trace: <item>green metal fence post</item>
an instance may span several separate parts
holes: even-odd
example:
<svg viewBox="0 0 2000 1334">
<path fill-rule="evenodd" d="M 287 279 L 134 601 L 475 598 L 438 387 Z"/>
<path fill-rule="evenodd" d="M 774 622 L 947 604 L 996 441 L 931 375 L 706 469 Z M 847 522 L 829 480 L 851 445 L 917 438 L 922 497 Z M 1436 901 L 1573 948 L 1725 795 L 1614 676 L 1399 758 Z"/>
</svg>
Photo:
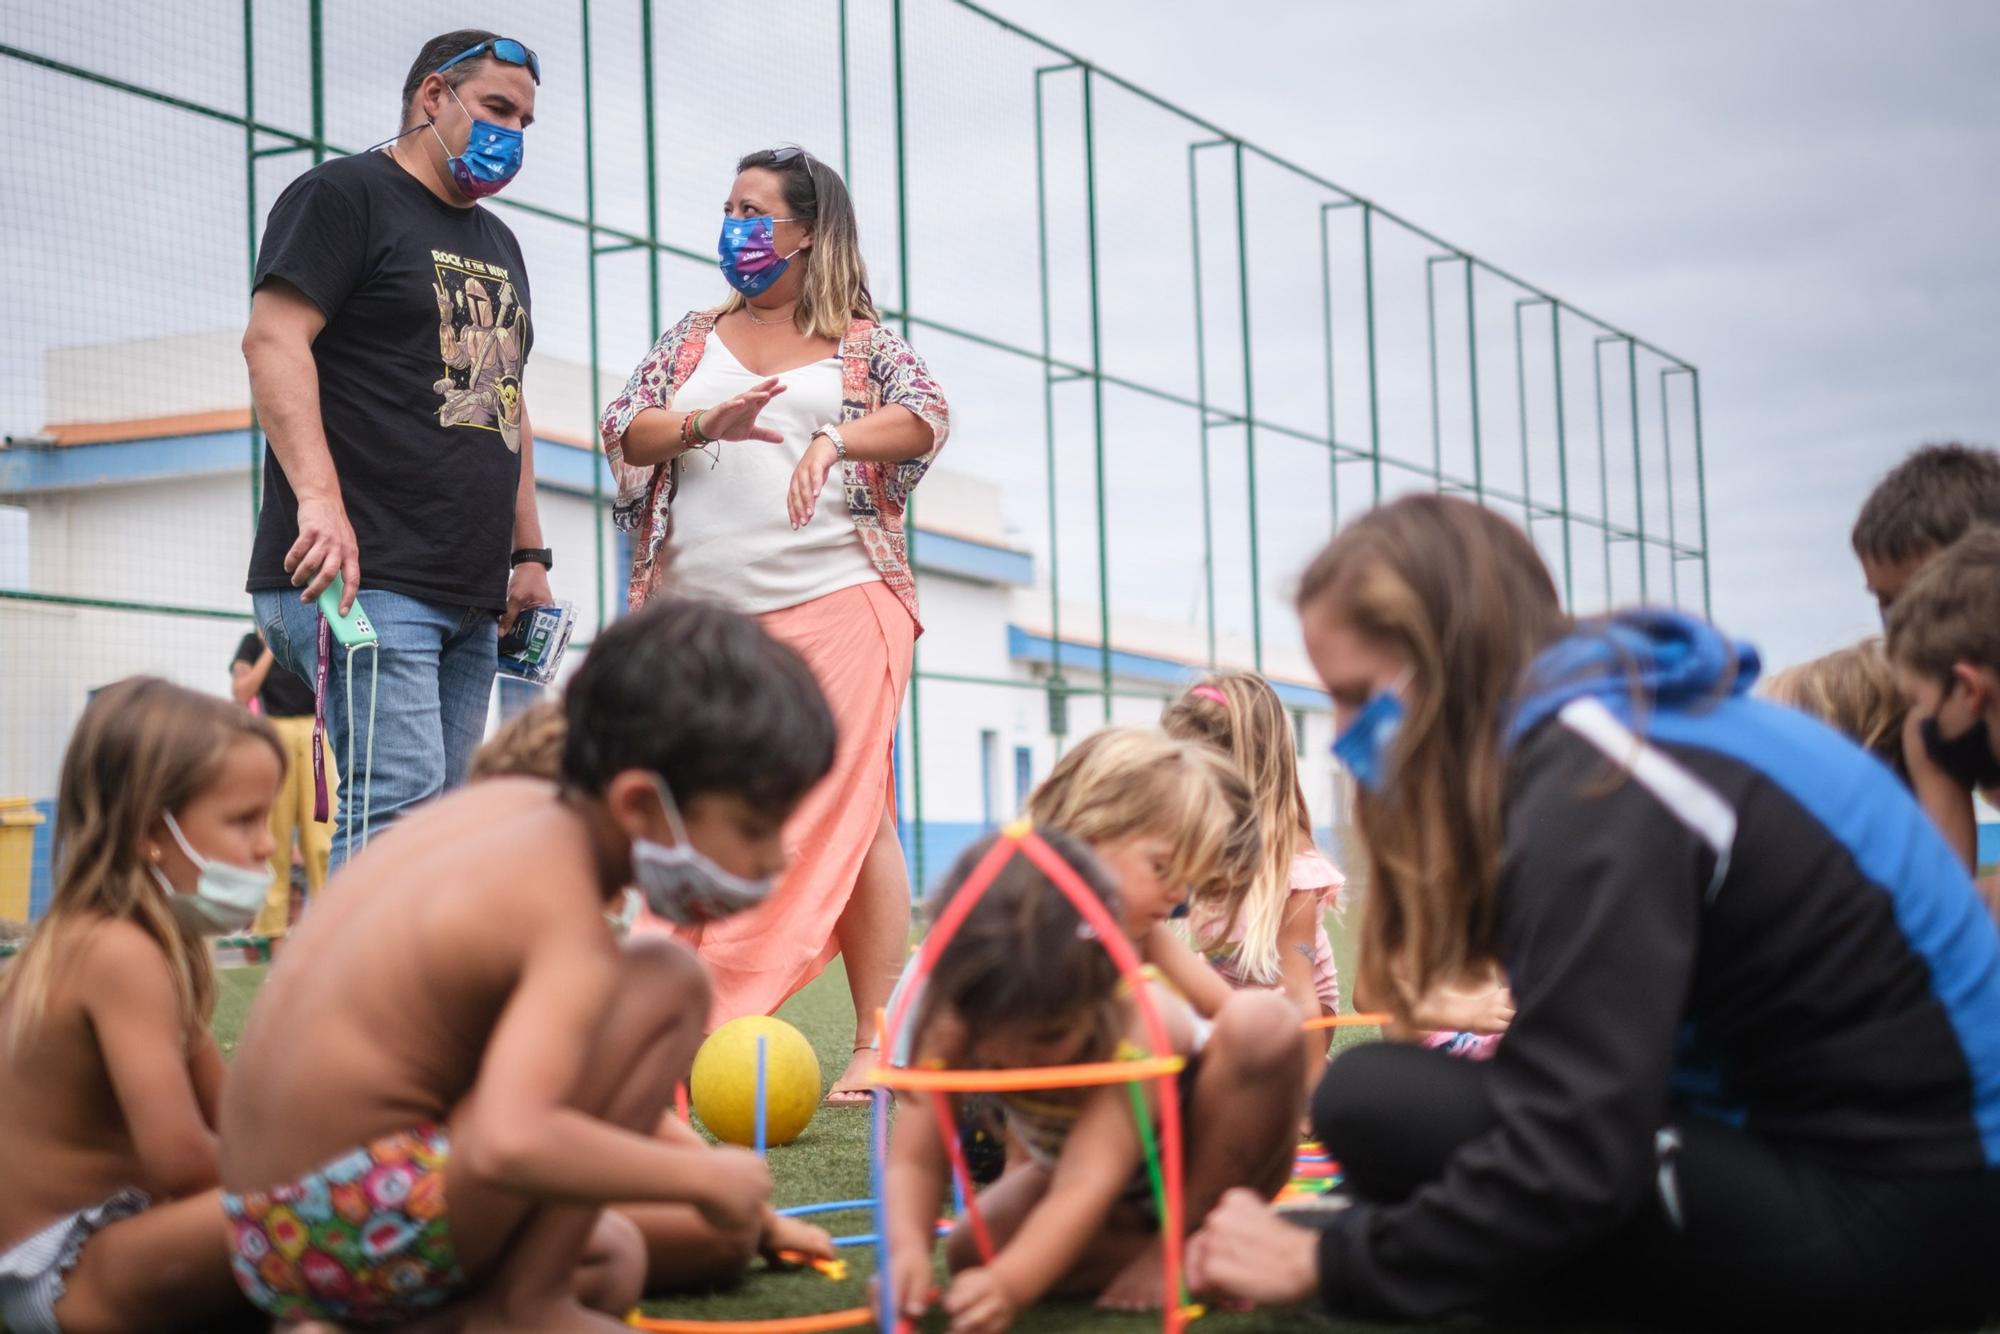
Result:
<svg viewBox="0 0 2000 1334">
<path fill-rule="evenodd" d="M 1335 363 L 1331 276 L 1331 250 L 1327 215 L 1339 204 L 1322 204 L 1319 210 L 1319 232 L 1322 285 L 1323 340 L 1329 479 L 1330 531 L 1338 528 L 1340 523 L 1339 478 L 1340 455 L 1336 425 Z"/>
<path fill-rule="evenodd" d="M 593 414 L 601 380 L 600 317 L 594 143 L 593 73 L 590 0 L 579 0 L 581 43 L 585 194 L 589 392 Z M 595 569 L 595 634 L 603 633 L 607 608 L 606 586 L 608 573 L 604 529 L 607 516 L 603 505 L 603 456 L 593 448 L 590 463 L 592 478 L 592 517 Z"/>
<path fill-rule="evenodd" d="M 1571 510 L 1569 498 L 1569 479 L 1566 448 L 1566 421 L 1562 372 L 1561 320 L 1563 308 L 1559 301 L 1550 301 L 1556 436 L 1559 478 L 1559 497 L 1565 608 L 1574 608 Z"/>
<path fill-rule="evenodd" d="M 1379 506 L 1382 499 L 1382 467 L 1375 309 L 1375 290 L 1372 237 L 1374 208 L 1372 204 L 1364 203 L 1362 217 L 1365 317 L 1369 375 L 1371 481 L 1372 503 Z"/>
<path fill-rule="evenodd" d="M 1520 449 L 1521 453 L 1521 499 L 1524 525 L 1531 533 L 1536 516 L 1533 503 L 1531 451 L 1529 432 L 1523 322 L 1523 312 L 1526 307 L 1542 303 L 1541 297 L 1519 298 L 1514 304 L 1513 325 Z"/>
<path fill-rule="evenodd" d="M 1689 365 L 1686 369 L 1691 378 L 1695 464 L 1701 553 L 1703 617 L 1712 619 L 1710 553 L 1706 503 L 1704 453 L 1699 370 Z"/>
<path fill-rule="evenodd" d="M 322 0 L 309 0 L 309 47 L 311 66 L 310 81 L 311 149 L 315 166 L 325 162 L 327 148 L 324 115 L 324 78 Z"/>
<path fill-rule="evenodd" d="M 1066 718 L 1068 693 L 1062 660 L 1057 468 L 1048 240 L 1044 79 L 1050 74 L 1074 68 L 1071 63 L 1038 68 L 1035 73 L 1036 178 L 1039 293 L 1044 420 L 1044 458 L 1046 479 L 1049 553 L 1048 570 L 1051 642 L 1053 647 L 1049 681 L 1050 705 L 1047 713 L 1052 723 Z M 1065 733 L 1051 727 L 1055 748 L 1060 755 Z"/>
<path fill-rule="evenodd" d="M 1226 145 L 1224 140 L 1210 140 L 1189 146 L 1190 223 L 1199 438 L 1199 452 L 1202 516 L 1203 561 L 1207 664 L 1212 671 L 1218 664 L 1213 523 L 1211 419 L 1205 347 L 1206 333 L 1200 230 L 1199 153 L 1207 148 Z"/>
<path fill-rule="evenodd" d="M 1636 371 L 1636 344 L 1628 337 L 1626 341 L 1628 386 L 1634 469 L 1635 521 L 1640 595 L 1641 604 L 1649 600 L 1647 564 L 1648 560 L 1643 478 L 1643 458 L 1640 429 L 1638 382 Z"/>
<path fill-rule="evenodd" d="M 246 216 L 246 246 L 249 290 L 248 299 L 253 300 L 258 253 L 257 154 L 255 87 L 254 0 L 244 0 L 242 12 L 242 36 L 244 75 L 244 156 Z M 261 513 L 262 469 L 262 434 L 253 396 L 250 403 L 248 440 L 252 527 L 253 535 Z"/>
<path fill-rule="evenodd" d="M 1610 611 L 1615 605 L 1611 548 L 1613 539 L 1608 472 L 1608 452 L 1601 352 L 1604 345 L 1614 338 L 1601 335 L 1593 341 L 1593 375 L 1595 391 L 1596 436 L 1600 483 L 1601 546 L 1603 567 L 1605 610 Z"/>
<path fill-rule="evenodd" d="M 838 0 L 838 30 L 841 149 L 842 176 L 851 191 L 853 183 L 851 160 L 849 36 L 848 0 Z"/>
<path fill-rule="evenodd" d="M 1432 256 L 1426 258 L 1425 271 L 1427 344 L 1433 487 L 1440 492 L 1444 489 L 1441 440 L 1440 397 L 1438 378 L 1435 285 L 1435 266 L 1440 260 L 1449 257 Z"/>
<path fill-rule="evenodd" d="M 1482 506 L 1485 502 L 1477 348 L 1477 327 L 1475 301 L 1475 266 L 1470 256 L 1462 256 L 1464 264 L 1469 390 L 1470 434 L 1473 458 L 1475 500 Z"/>
<path fill-rule="evenodd" d="M 910 293 L 905 76 L 905 36 L 903 0 L 892 0 L 892 36 L 898 295 L 900 331 L 906 339 L 910 336 L 912 302 Z M 912 871 L 919 893 L 927 881 L 922 750 L 921 664 L 919 648 L 913 644 L 911 673 L 908 689 L 911 724 L 912 815 L 913 819 Z M 905 527 L 908 556 L 913 568 L 917 558 L 917 537 L 913 496 L 906 502 Z"/>
<path fill-rule="evenodd" d="M 1666 498 L 1668 561 L 1671 603 L 1677 611 L 1680 605 L 1678 586 L 1678 566 L 1681 558 L 1678 547 L 1674 495 L 1674 470 L 1669 412 L 1667 376 L 1669 372 L 1668 368 L 1662 368 L 1659 378 L 1659 395 L 1661 418 Z"/>
<path fill-rule="evenodd" d="M 653 31 L 653 0 L 640 0 L 641 58 L 641 95 L 643 103 L 643 140 L 646 158 L 646 232 L 645 236 L 650 320 L 649 336 L 657 337 L 662 330 L 662 300 L 659 264 L 661 246 L 658 221 L 658 159 L 655 93 L 655 61 Z"/>
<path fill-rule="evenodd" d="M 1105 459 L 1101 305 L 1095 163 L 1095 140 L 1092 67 L 1083 66 L 1082 99 L 1091 352 L 1091 375 L 1099 569 L 1100 665 L 1104 720 L 1109 724 L 1112 716 L 1111 618 L 1110 611 L 1106 470 Z"/>
<path fill-rule="evenodd" d="M 1262 599 L 1256 455 L 1256 423 L 1253 358 L 1245 180 L 1242 142 L 1233 144 L 1244 401 L 1244 436 L 1246 469 L 1253 662 L 1256 672 L 1263 673 Z"/>
</svg>

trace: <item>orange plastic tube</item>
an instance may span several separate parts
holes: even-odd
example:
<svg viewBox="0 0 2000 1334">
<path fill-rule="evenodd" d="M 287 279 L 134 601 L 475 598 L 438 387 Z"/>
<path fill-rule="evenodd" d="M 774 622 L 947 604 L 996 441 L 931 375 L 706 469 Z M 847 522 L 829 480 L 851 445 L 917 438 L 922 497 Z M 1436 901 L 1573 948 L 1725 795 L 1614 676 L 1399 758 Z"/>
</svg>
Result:
<svg viewBox="0 0 2000 1334">
<path fill-rule="evenodd" d="M 876 1317 L 873 1308 L 864 1306 L 825 1314 L 764 1320 L 718 1321 L 646 1317 L 636 1313 L 628 1317 L 627 1323 L 634 1328 L 656 1334 L 817 1334 L 821 1332 L 859 1328 L 873 1324 Z"/>
<path fill-rule="evenodd" d="M 1356 1013 L 1321 1016 L 1303 1021 L 1302 1029 L 1307 1031 L 1356 1026 L 1379 1026 L 1389 1022 L 1393 1016 L 1385 1013 Z"/>
<path fill-rule="evenodd" d="M 1185 1059 L 1179 1056 L 1149 1058 L 1036 1068 L 1028 1067 L 1003 1070 L 981 1070 L 878 1067 L 869 1076 L 870 1082 L 894 1089 L 966 1093 L 975 1092 L 1009 1092 L 1119 1084 L 1178 1075 L 1185 1066 Z"/>
</svg>

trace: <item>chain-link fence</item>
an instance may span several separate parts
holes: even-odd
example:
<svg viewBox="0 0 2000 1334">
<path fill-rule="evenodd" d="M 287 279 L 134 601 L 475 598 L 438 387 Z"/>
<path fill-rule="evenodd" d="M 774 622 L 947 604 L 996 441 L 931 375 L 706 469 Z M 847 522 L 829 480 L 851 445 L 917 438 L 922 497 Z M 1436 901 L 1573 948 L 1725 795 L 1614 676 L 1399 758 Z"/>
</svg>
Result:
<svg viewBox="0 0 2000 1334">
<path fill-rule="evenodd" d="M 640 0 L 492 0 L 466 17 L 536 48 L 544 73 L 524 173 L 492 206 L 517 233 L 532 276 L 536 347 L 525 378 L 556 591 L 579 606 L 578 644 L 622 608 L 626 550 L 608 518 L 609 479 L 593 447 L 596 412 L 666 323 L 723 293 L 713 262 L 717 209 L 743 151 L 797 141 L 841 168 L 855 194 L 877 299 L 930 362 L 953 402 L 955 433 L 910 515 L 926 623 L 898 750 L 905 833 L 919 883 L 972 835 L 1011 814 L 1064 742 L 1106 720 L 1148 720 L 1190 674 L 1213 663 L 1265 671 L 1293 706 L 1318 823 L 1335 819 L 1326 718 L 1289 613 L 1289 580 L 1342 517 L 1411 488 L 1462 491 L 1523 521 L 1580 611 L 1639 600 L 1708 606 L 1698 372 L 1688 364 L 1367 201 L 963 0 L 772 0 L 748 43 L 736 10 Z M 220 692 L 249 615 L 243 584 L 263 456 L 238 345 L 264 211 L 297 172 L 395 132 L 402 73 L 440 20 L 374 0 L 168 0 L 144 6 L 77 0 L 0 8 L 0 180 L 0 431 L 0 793 L 50 802 L 62 746 L 91 689 L 139 670 Z M 521 698 L 503 681 L 496 711 Z"/>
</svg>

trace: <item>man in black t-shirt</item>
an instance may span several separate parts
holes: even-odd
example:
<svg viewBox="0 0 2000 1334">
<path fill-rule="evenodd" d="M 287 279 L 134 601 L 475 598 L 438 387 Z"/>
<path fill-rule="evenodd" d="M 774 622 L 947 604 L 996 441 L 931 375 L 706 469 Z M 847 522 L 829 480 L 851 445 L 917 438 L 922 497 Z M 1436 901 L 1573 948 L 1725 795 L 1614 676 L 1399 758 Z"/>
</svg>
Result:
<svg viewBox="0 0 2000 1334">
<path fill-rule="evenodd" d="M 330 652 L 326 680 L 330 756 L 373 754 L 373 764 L 342 787 L 341 830 L 357 829 L 356 799 L 368 803 L 366 827 L 378 829 L 404 809 L 460 782 L 485 726 L 499 637 L 523 608 L 552 600 L 534 488 L 533 443 L 522 383 L 534 336 L 527 271 L 514 234 L 477 200 L 502 188 L 520 167 L 522 132 L 532 122 L 540 64 L 520 41 L 465 29 L 426 42 L 404 82 L 402 132 L 382 150 L 332 160 L 299 176 L 272 206 L 257 264 L 252 315 L 243 343 L 257 412 L 269 440 L 263 503 L 247 579 L 260 627 L 279 664 L 316 681 L 319 592 L 343 579 L 343 611 L 359 598 L 382 643 L 372 708 L 367 655 L 358 656 L 351 718 L 345 652 Z M 347 837 L 336 840 L 335 861 L 347 854 Z"/>
<path fill-rule="evenodd" d="M 274 878 L 251 932 L 274 939 L 283 936 L 289 926 L 293 840 L 296 832 L 309 895 L 317 895 L 327 878 L 331 846 L 331 821 L 316 821 L 312 750 L 315 695 L 305 682 L 281 664 L 256 632 L 243 636 L 231 665 L 232 693 L 237 702 L 260 712 L 278 733 L 286 757 L 285 776 L 269 818 L 274 844 L 271 863 Z M 326 773 L 331 802 L 337 776 L 330 761 Z"/>
</svg>

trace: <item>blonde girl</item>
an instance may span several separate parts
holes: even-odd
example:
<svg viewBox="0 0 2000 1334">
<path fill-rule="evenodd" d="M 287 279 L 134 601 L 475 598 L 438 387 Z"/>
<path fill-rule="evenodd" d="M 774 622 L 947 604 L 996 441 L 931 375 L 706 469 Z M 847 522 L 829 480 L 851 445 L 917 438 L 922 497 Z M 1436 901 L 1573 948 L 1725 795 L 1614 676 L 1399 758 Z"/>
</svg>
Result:
<svg viewBox="0 0 2000 1334">
<path fill-rule="evenodd" d="M 1029 814 L 1036 824 L 1082 838 L 1111 873 L 1119 890 L 1121 921 L 1143 960 L 1159 969 L 1167 981 L 1205 1017 L 1217 1015 L 1233 989 L 1169 923 L 1185 909 L 1194 921 L 1211 924 L 1211 936 L 1196 936 L 1198 949 L 1220 948 L 1222 931 L 1236 916 L 1261 861 L 1258 814 L 1249 786 L 1235 766 L 1213 748 L 1147 728 L 1119 727 L 1095 732 L 1067 753 L 1030 797 Z"/>
<path fill-rule="evenodd" d="M 1777 672 L 1761 683 L 1761 693 L 1767 698 L 1809 714 L 1839 730 L 1888 765 L 1908 785 L 1911 781 L 1903 750 L 1903 735 L 1909 707 L 1878 635 Z"/>
<path fill-rule="evenodd" d="M 1232 986 L 1276 987 L 1287 993 L 1305 1019 L 1339 1011 L 1336 967 L 1322 909 L 1337 901 L 1345 877 L 1316 847 L 1298 769 L 1290 719 L 1272 687 L 1255 673 L 1239 672 L 1205 679 L 1166 709 L 1161 726 L 1169 736 L 1206 743 L 1229 756 L 1249 784 L 1256 811 L 1262 853 L 1234 923 L 1197 923 L 1197 933 L 1211 935 L 1218 925 L 1228 933 L 1222 946 L 1209 959 Z"/>
<path fill-rule="evenodd" d="M 0 1323 L 15 1334 L 204 1328 L 244 1306 L 231 1274 L 218 1185 L 216 1114 L 224 1068 L 209 1029 L 218 985 L 204 935 L 243 929 L 262 904 L 272 846 L 268 820 L 283 771 L 282 748 L 270 724 L 229 702 L 148 678 L 133 678 L 102 689 L 81 717 L 64 760 L 58 796 L 54 899 L 26 950 L 0 977 L 0 1123 L 8 1127 L 9 1151 L 0 1157 Z"/>
</svg>

